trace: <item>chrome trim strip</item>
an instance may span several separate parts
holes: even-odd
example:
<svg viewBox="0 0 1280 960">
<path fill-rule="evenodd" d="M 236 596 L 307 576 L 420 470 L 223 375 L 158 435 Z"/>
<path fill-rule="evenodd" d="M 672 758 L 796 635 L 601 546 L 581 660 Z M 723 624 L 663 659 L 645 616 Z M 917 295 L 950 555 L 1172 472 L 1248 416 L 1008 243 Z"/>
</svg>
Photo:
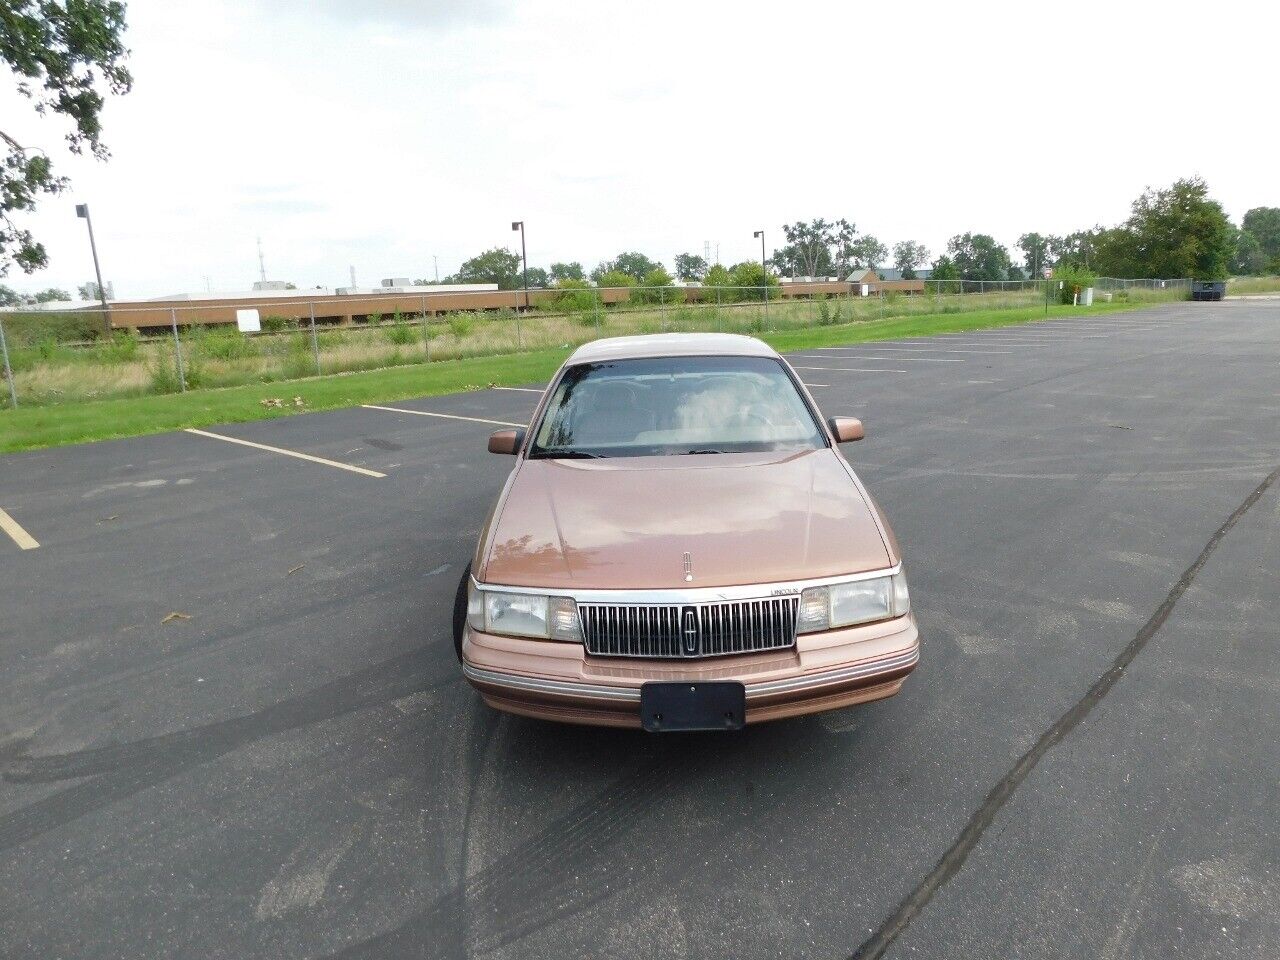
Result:
<svg viewBox="0 0 1280 960">
<path fill-rule="evenodd" d="M 632 688 L 543 679 L 482 669 L 463 663 L 463 674 L 469 679 L 507 687 L 535 692 L 595 697 L 601 699 L 639 703 L 640 691 L 638 687 Z"/>
<path fill-rule="evenodd" d="M 897 656 L 817 674 L 747 685 L 746 689 L 748 698 L 824 686 L 844 681 L 893 671 L 916 663 L 919 659 L 919 645 L 913 649 Z"/>
<path fill-rule="evenodd" d="M 640 703 L 640 687 L 624 687 L 545 679 L 482 669 L 463 663 L 463 672 L 467 679 L 530 692 L 576 696 L 583 696 L 620 702 Z M 822 687 L 846 681 L 894 671 L 916 664 L 919 659 L 919 645 L 907 652 L 888 658 L 814 674 L 779 680 L 746 685 L 746 699 Z"/>
<path fill-rule="evenodd" d="M 684 605 L 725 601 L 767 599 L 801 593 L 805 588 L 889 577 L 901 573 L 902 563 L 892 567 L 848 575 L 790 581 L 716 587 L 630 590 L 610 589 L 589 589 L 573 590 L 481 583 L 472 578 L 477 589 L 493 592 L 541 595 L 557 597 L 569 597 L 580 603 L 598 603 L 618 605 Z"/>
</svg>

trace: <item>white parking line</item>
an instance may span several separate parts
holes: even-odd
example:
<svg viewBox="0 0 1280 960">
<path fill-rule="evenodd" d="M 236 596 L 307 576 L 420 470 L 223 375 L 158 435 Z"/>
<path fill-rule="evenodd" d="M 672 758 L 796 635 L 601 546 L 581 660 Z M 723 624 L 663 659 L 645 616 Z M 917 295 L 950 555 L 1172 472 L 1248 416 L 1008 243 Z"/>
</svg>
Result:
<svg viewBox="0 0 1280 960">
<path fill-rule="evenodd" d="M 1002 354 L 1011 355 L 1014 351 L 1003 350 L 952 349 L 935 347 L 919 344 L 919 349 L 925 352 L 938 352 L 960 354 L 974 354 L 989 355 Z M 875 349 L 881 351 L 894 351 L 917 352 L 917 345 L 911 344 L 904 346 L 889 346 L 877 344 Z M 853 348 L 818 348 L 826 351 L 847 350 Z M 901 343 L 899 340 L 894 343 Z"/>
<path fill-rule="evenodd" d="M 490 389 L 506 391 L 527 392 L 542 394 L 544 391 L 540 389 L 498 386 L 494 386 Z"/>
<path fill-rule="evenodd" d="M 966 362 L 961 358 L 930 358 L 913 356 L 891 357 L 864 355 L 843 356 L 835 359 L 872 361 L 921 362 Z M 833 359 L 820 355 L 816 356 L 810 355 L 796 355 L 800 358 L 809 359 Z"/>
<path fill-rule="evenodd" d="M 854 372 L 889 373 L 907 373 L 907 370 L 890 369 L 880 368 L 855 368 L 833 367 L 816 367 L 793 365 L 793 369 L 802 370 Z"/>
<path fill-rule="evenodd" d="M 818 387 L 822 388 L 829 387 L 829 385 L 825 384 L 802 382 L 804 386 L 810 388 Z"/>
<path fill-rule="evenodd" d="M 308 454 L 192 428 L 186 428 L 185 432 L 195 435 L 206 437 L 316 463 L 376 478 L 384 478 L 386 474 L 368 469 L 323 458 Z"/>
<path fill-rule="evenodd" d="M 0 508 L 0 527 L 15 543 L 21 550 L 29 550 L 39 548 L 39 543 L 2 508 Z"/>
<path fill-rule="evenodd" d="M 527 424 L 473 417 L 430 412 L 404 408 L 398 408 L 375 405 L 361 405 L 365 408 L 398 413 L 465 421 L 512 427 L 523 427 Z"/>
</svg>

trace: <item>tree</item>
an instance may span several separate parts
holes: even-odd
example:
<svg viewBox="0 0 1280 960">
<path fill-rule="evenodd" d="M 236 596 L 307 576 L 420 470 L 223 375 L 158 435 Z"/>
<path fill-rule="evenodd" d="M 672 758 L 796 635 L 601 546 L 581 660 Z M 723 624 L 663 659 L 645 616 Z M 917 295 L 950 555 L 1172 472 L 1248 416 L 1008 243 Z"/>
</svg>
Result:
<svg viewBox="0 0 1280 960">
<path fill-rule="evenodd" d="M 1107 276 L 1132 278 L 1145 275 L 1143 268 L 1139 262 L 1135 236 L 1124 226 L 1097 230 L 1092 237 L 1093 256 L 1091 265 L 1101 274 Z M 1077 265 L 1065 260 L 1064 265 L 1070 267 Z"/>
<path fill-rule="evenodd" d="M 732 276 L 729 269 L 720 264 L 715 264 L 710 267 L 703 279 L 702 283 L 704 287 L 728 287 L 732 282 Z"/>
<path fill-rule="evenodd" d="M 958 281 L 960 277 L 960 272 L 951 258 L 943 253 L 934 261 L 931 267 L 930 281 Z"/>
<path fill-rule="evenodd" d="M 597 271 L 593 271 L 592 279 L 596 282 L 597 286 L 602 288 L 619 287 L 632 287 L 637 285 L 637 279 L 629 273 L 619 270 L 611 270 L 596 276 Z"/>
<path fill-rule="evenodd" d="M 59 288 L 48 288 L 48 289 L 37 292 L 33 298 L 36 303 L 46 303 L 72 300 L 71 295 L 66 291 Z"/>
<path fill-rule="evenodd" d="M 558 285 L 563 285 L 565 281 L 585 281 L 585 273 L 581 263 L 577 262 L 563 263 L 558 262 L 550 264 L 549 277 L 552 282 Z"/>
<path fill-rule="evenodd" d="M 1043 269 L 1052 263 L 1050 256 L 1050 245 L 1053 238 L 1035 232 L 1025 233 L 1018 238 L 1017 246 L 1023 255 L 1026 272 L 1033 277 L 1040 277 Z"/>
<path fill-rule="evenodd" d="M 646 274 L 662 266 L 639 252 L 631 251 L 619 254 L 615 259 L 601 263 L 591 272 L 591 277 L 600 286 L 600 277 L 611 272 L 620 272 L 628 274 L 637 282 L 641 281 Z"/>
<path fill-rule="evenodd" d="M 548 270 L 538 267 L 529 267 L 527 273 L 527 285 L 531 288 L 544 288 L 550 285 Z M 524 285 L 524 275 L 522 272 L 521 277 L 521 285 Z"/>
<path fill-rule="evenodd" d="M 1103 228 L 1097 227 L 1092 230 L 1077 231 L 1062 237 L 1051 236 L 1047 238 L 1052 265 L 1057 266 L 1092 268 L 1097 255 L 1096 244 L 1098 236 Z"/>
<path fill-rule="evenodd" d="M 1254 237 L 1260 249 L 1263 259 L 1267 261 L 1280 257 L 1280 208 L 1272 207 L 1255 207 L 1246 212 L 1242 220 L 1241 229 Z"/>
<path fill-rule="evenodd" d="M 775 251 L 774 266 L 781 268 L 785 264 L 793 273 L 798 269 L 803 276 L 812 277 L 825 276 L 839 268 L 841 273 L 847 272 L 850 250 L 856 231 L 855 225 L 843 219 L 832 222 L 819 218 L 807 223 L 801 221 L 781 226 L 788 245 L 781 251 Z"/>
<path fill-rule="evenodd" d="M 0 284 L 0 306 L 19 306 L 22 302 L 22 297 L 15 291 L 6 285 Z"/>
<path fill-rule="evenodd" d="M 1199 177 L 1178 180 L 1165 190 L 1148 189 L 1132 204 L 1132 213 L 1124 228 L 1133 236 L 1137 259 L 1143 276 L 1164 278 L 1185 277 L 1204 280 L 1217 280 L 1226 278 L 1233 247 L 1230 224 L 1220 204 L 1209 198 L 1207 184 Z"/>
<path fill-rule="evenodd" d="M 923 245 L 910 241 L 900 241 L 893 246 L 893 256 L 894 268 L 898 271 L 903 279 L 911 280 L 916 279 L 915 266 L 928 261 L 929 252 Z"/>
<path fill-rule="evenodd" d="M 17 93 L 30 100 L 37 115 L 61 114 L 74 124 L 66 139 L 69 151 L 78 154 L 87 146 L 93 155 L 104 160 L 110 155 L 101 138 L 100 113 L 107 94 L 124 95 L 133 81 L 123 62 L 128 52 L 120 39 L 125 27 L 125 4 L 116 0 L 6 0 L 0 7 L 0 58 L 17 77 Z M 0 277 L 15 263 L 27 274 L 48 265 L 46 247 L 13 220 L 13 215 L 31 213 L 42 194 L 55 195 L 64 189 L 68 180 L 55 174 L 48 154 L 39 148 L 25 146 L 1 129 L 0 142 L 5 153 L 0 159 Z"/>
<path fill-rule="evenodd" d="M 764 300 L 764 288 L 769 287 L 778 288 L 779 279 L 771 273 L 767 273 L 762 265 L 755 261 L 745 261 L 730 268 L 729 286 L 733 288 L 733 299 L 746 300 Z"/>
<path fill-rule="evenodd" d="M 501 290 L 513 290 L 522 287 L 521 274 L 522 259 L 520 255 L 501 248 L 492 248 L 464 262 L 456 273 L 445 282 L 460 283 L 496 283 Z"/>
<path fill-rule="evenodd" d="M 671 304 L 684 301 L 684 290 L 675 288 L 673 279 L 664 267 L 659 266 L 645 274 L 640 283 L 640 289 L 634 290 L 630 297 L 631 301 L 646 303 L 660 303 Z"/>
<path fill-rule="evenodd" d="M 854 266 L 862 266 L 874 270 L 888 258 L 889 252 L 887 248 L 874 237 L 870 235 L 864 235 L 848 244 L 848 250 Z"/>
<path fill-rule="evenodd" d="M 676 254 L 675 261 L 676 276 L 684 283 L 700 282 L 707 273 L 708 265 L 703 257 L 688 253 Z"/>
<path fill-rule="evenodd" d="M 1234 275 L 1257 275 L 1265 272 L 1267 261 L 1257 237 L 1251 231 L 1233 228 L 1234 248 L 1229 271 Z"/>
<path fill-rule="evenodd" d="M 823 277 L 833 274 L 836 270 L 828 248 L 819 248 L 817 263 L 806 265 L 801 248 L 793 243 L 775 249 L 770 261 L 774 269 L 779 273 L 794 277 L 798 276 Z M 816 269 L 815 273 L 806 272 L 810 266 Z"/>
<path fill-rule="evenodd" d="M 967 233 L 951 237 L 946 252 L 962 280 L 993 281 L 1007 279 L 1011 263 L 1007 250 L 988 235 Z"/>
</svg>

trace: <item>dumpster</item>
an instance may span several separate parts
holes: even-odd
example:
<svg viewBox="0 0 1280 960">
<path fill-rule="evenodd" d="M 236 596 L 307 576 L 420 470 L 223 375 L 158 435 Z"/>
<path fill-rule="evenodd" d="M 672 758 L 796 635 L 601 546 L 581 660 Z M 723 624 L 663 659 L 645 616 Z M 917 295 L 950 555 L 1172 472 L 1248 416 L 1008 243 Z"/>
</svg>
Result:
<svg viewBox="0 0 1280 960">
<path fill-rule="evenodd" d="M 1191 299 L 1198 301 L 1219 301 L 1224 298 L 1226 291 L 1226 281 L 1199 281 L 1193 280 L 1191 286 Z"/>
</svg>

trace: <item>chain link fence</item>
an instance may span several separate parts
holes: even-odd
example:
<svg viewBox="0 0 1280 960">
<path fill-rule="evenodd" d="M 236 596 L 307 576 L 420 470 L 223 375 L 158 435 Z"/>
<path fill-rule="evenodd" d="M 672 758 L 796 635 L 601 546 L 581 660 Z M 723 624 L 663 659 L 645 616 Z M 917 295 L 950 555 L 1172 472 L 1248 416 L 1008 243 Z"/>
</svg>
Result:
<svg viewBox="0 0 1280 960">
<path fill-rule="evenodd" d="M 1055 281 L 901 281 L 864 283 L 786 282 L 766 287 L 700 286 L 681 287 L 577 288 L 461 294 L 398 294 L 298 296 L 190 303 L 112 305 L 109 334 L 101 309 L 52 313 L 0 313 L 0 340 L 6 389 L 0 395 L 4 406 L 41 405 L 168 393 L 254 383 L 268 385 L 324 375 L 474 357 L 568 348 L 600 337 L 665 332 L 726 332 L 748 334 L 820 327 L 890 318 L 1033 307 L 1057 298 Z M 1099 278 L 1096 289 L 1103 298 L 1128 300 L 1179 299 L 1186 297 L 1190 281 Z M 236 322 L 236 311 L 256 311 L 261 333 L 241 334 Z"/>
</svg>

